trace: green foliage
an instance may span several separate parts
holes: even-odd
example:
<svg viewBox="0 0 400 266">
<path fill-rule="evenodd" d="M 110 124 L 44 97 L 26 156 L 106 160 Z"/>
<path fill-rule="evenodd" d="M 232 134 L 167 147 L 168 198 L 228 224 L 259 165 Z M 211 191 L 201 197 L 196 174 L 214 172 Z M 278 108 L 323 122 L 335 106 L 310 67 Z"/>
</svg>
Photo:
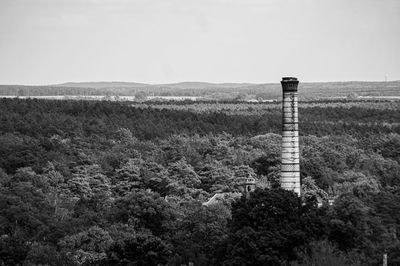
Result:
<svg viewBox="0 0 400 266">
<path fill-rule="evenodd" d="M 59 245 L 68 257 L 72 257 L 74 262 L 79 265 L 86 264 L 95 264 L 102 261 L 106 259 L 107 256 L 105 252 L 109 248 L 112 243 L 112 239 L 108 233 L 108 232 L 96 226 L 91 227 L 85 231 L 74 235 L 68 236 L 60 240 Z"/>
<path fill-rule="evenodd" d="M 0 265 L 21 265 L 25 259 L 27 255 L 29 250 L 29 246 L 25 242 L 23 237 L 15 236 L 10 236 L 6 234 L 0 236 Z"/>
<path fill-rule="evenodd" d="M 252 193 L 250 198 L 243 197 L 232 206 L 232 220 L 229 226 L 229 233 L 226 246 L 224 250 L 224 265 L 281 265 L 288 261 L 297 259 L 296 249 L 300 248 L 308 244 L 319 232 L 312 230 L 307 225 L 308 222 L 314 222 L 314 228 L 318 228 L 318 221 L 314 219 L 310 221 L 309 217 L 314 215 L 316 207 L 307 206 L 302 206 L 301 200 L 294 193 L 280 189 L 276 190 L 262 190 L 258 189 Z"/>
<path fill-rule="evenodd" d="M 85 200 L 97 199 L 102 201 L 101 203 L 101 207 L 105 207 L 109 203 L 111 194 L 111 188 L 109 178 L 102 173 L 102 170 L 99 165 L 93 164 L 95 165 L 84 165 L 76 167 L 73 170 L 72 178 L 68 180 L 68 186 L 75 198 Z"/>
<path fill-rule="evenodd" d="M 377 264 L 381 259 L 382 254 L 390 250 L 399 250 L 400 244 L 395 227 L 396 222 L 384 218 L 390 216 L 397 217 L 395 213 L 383 215 L 378 213 L 386 212 L 379 210 L 378 206 L 383 203 L 380 201 L 388 196 L 388 194 L 380 192 L 365 197 L 359 198 L 355 195 L 351 194 L 344 194 L 337 199 L 334 206 L 333 211 L 330 215 L 330 225 L 331 230 L 329 238 L 337 243 L 341 250 L 354 252 L 363 254 L 360 260 L 363 265 L 370 265 Z M 392 212 L 397 210 L 398 206 L 391 208 Z"/>
<path fill-rule="evenodd" d="M 26 256 L 25 261 L 24 259 L 23 265 L 31 266 L 42 265 L 60 265 L 71 266 L 76 265 L 69 254 L 66 254 L 62 252 L 58 252 L 54 246 L 48 244 L 44 244 L 35 242 L 30 246 L 30 249 Z"/>
<path fill-rule="evenodd" d="M 315 180 L 310 177 L 307 177 L 302 179 L 301 190 L 301 194 L 302 200 L 306 202 L 314 200 L 321 203 L 321 204 L 325 203 L 326 205 L 328 202 L 328 195 L 326 192 L 316 185 Z"/>
<path fill-rule="evenodd" d="M 146 228 L 152 231 L 156 235 L 160 235 L 165 233 L 169 225 L 174 219 L 174 214 L 173 209 L 159 194 L 152 192 L 143 190 L 135 189 L 128 194 L 116 200 L 112 207 L 110 214 L 113 221 L 130 225 L 136 228 Z"/>
<path fill-rule="evenodd" d="M 351 259 L 345 254 L 339 250 L 329 242 L 325 240 L 326 241 L 317 241 L 310 243 L 310 249 L 309 254 L 303 253 L 299 256 L 301 256 L 300 262 L 295 261 L 291 263 L 291 266 L 303 266 L 316 265 L 335 266 L 339 265 L 344 266 L 357 265 L 357 262 L 350 262 Z"/>
<path fill-rule="evenodd" d="M 110 248 L 107 255 L 108 259 L 105 265 L 136 265 L 140 266 L 153 265 L 165 265 L 171 253 L 169 246 L 161 239 L 147 232 L 139 232 L 126 237 L 121 241 L 115 242 Z"/>
<path fill-rule="evenodd" d="M 230 217 L 230 211 L 228 206 L 221 203 L 205 206 L 198 203 L 187 205 L 184 211 L 184 215 L 181 222 L 179 222 L 175 230 L 176 232 L 172 237 L 171 241 L 174 247 L 174 255 L 172 260 L 175 265 L 189 264 L 190 262 L 194 262 L 198 265 L 210 265 L 215 263 L 215 248 L 225 239 L 227 232 L 227 222 Z"/>
<path fill-rule="evenodd" d="M 163 103 L 136 106 L 113 102 L 14 100 L 0 99 L 0 265 L 177 265 L 193 263 L 197 265 L 272 265 L 294 263 L 305 265 L 313 263 L 361 265 L 375 265 L 380 263 L 383 253 L 388 253 L 389 264 L 400 264 L 400 217 L 399 104 L 387 102 L 314 102 L 300 103 L 301 134 L 300 139 L 301 159 L 302 201 L 288 192 L 277 190 L 258 190 L 250 198 L 237 200 L 243 178 L 254 177 L 258 187 L 279 187 L 281 136 L 281 107 L 279 103 L 258 104 L 225 102 Z M 316 207 L 318 201 L 325 202 L 329 199 L 335 199 L 333 206 Z M 219 200 L 203 205 L 216 193 Z"/>
<path fill-rule="evenodd" d="M 210 193 L 223 192 L 233 191 L 233 185 L 232 180 L 233 174 L 231 170 L 221 162 L 216 161 L 212 163 L 208 163 L 199 169 L 199 175 L 201 182 L 201 189 Z"/>
</svg>

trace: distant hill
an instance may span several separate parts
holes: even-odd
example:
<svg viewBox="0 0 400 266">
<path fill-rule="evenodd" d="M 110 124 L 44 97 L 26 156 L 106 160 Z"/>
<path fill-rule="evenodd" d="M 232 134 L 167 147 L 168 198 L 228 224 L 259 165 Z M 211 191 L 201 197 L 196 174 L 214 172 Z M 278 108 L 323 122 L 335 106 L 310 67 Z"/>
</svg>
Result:
<svg viewBox="0 0 400 266">
<path fill-rule="evenodd" d="M 121 82 L 114 81 L 110 82 L 70 82 L 59 84 L 51 85 L 49 86 L 62 87 L 85 88 L 98 88 L 96 89 L 103 88 L 123 88 L 138 87 L 142 87 L 149 86 L 149 84 L 142 83 L 128 82 Z"/>
<path fill-rule="evenodd" d="M 160 88 L 158 87 L 167 88 L 192 89 L 218 88 L 236 88 L 255 85 L 257 84 L 245 83 L 219 83 L 197 82 L 184 82 L 164 84 L 151 84 L 131 82 L 122 82 L 112 81 L 110 82 L 69 82 L 60 84 L 50 85 L 48 86 L 62 87 L 85 88 L 93 88 L 97 89 L 112 88 L 128 88 L 149 87 Z"/>
<path fill-rule="evenodd" d="M 221 88 L 235 88 L 252 86 L 258 84 L 248 83 L 218 83 L 198 82 L 178 82 L 180 83 L 164 84 L 156 84 L 152 86 L 159 87 L 179 88 L 184 89 L 190 89 Z"/>
</svg>

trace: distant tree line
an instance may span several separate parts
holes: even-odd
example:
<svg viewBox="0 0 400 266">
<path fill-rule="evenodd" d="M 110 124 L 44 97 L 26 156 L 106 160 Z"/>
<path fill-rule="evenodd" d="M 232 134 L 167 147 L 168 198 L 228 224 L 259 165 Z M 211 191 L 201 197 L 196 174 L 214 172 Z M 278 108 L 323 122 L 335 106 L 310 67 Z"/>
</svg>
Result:
<svg viewBox="0 0 400 266">
<path fill-rule="evenodd" d="M 110 82 L 111 83 L 90 83 L 85 87 L 85 83 L 81 84 L 77 83 L 72 86 L 66 84 L 42 86 L 0 85 L 0 95 L 31 96 L 66 95 L 105 95 L 133 96 L 137 94 L 144 94 L 148 96 L 182 96 L 203 97 L 209 100 L 223 100 L 246 99 L 248 96 L 252 99 L 277 99 L 281 97 L 281 87 L 279 83 L 254 84 L 210 84 L 206 83 L 192 84 L 166 84 L 154 85 L 138 84 L 130 85 L 128 82 L 123 84 Z M 400 81 L 391 81 L 389 82 L 337 82 L 315 83 L 300 83 L 299 95 L 302 100 L 317 100 L 333 98 L 344 98 L 355 99 L 359 96 L 400 96 Z"/>
</svg>

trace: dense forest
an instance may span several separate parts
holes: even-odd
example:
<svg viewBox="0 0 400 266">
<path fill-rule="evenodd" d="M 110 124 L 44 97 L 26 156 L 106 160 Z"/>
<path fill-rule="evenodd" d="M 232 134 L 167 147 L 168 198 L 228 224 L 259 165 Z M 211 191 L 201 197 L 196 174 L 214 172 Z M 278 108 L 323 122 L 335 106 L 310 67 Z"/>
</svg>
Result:
<svg viewBox="0 0 400 266">
<path fill-rule="evenodd" d="M 388 265 L 400 265 L 400 102 L 365 102 L 319 101 L 299 103 L 302 195 L 299 199 L 294 193 L 279 189 L 281 137 L 281 114 L 280 103 L 191 102 L 134 104 L 126 102 L 68 101 L 0 99 L 0 265 L 293 265 L 379 265 L 384 253 L 388 254 Z M 248 177 L 256 178 L 257 189 L 248 197 L 240 196 L 242 180 Z M 217 193 L 223 196 L 210 204 L 205 204 Z"/>
</svg>

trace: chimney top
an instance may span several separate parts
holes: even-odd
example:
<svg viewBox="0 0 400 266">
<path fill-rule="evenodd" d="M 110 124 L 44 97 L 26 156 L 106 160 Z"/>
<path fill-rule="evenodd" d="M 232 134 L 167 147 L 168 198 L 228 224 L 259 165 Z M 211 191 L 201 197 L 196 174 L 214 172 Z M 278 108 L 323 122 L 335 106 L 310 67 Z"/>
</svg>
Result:
<svg viewBox="0 0 400 266">
<path fill-rule="evenodd" d="M 283 92 L 297 92 L 297 87 L 299 83 L 298 79 L 294 77 L 283 77 L 281 82 L 282 86 Z"/>
<path fill-rule="evenodd" d="M 284 77 L 283 76 L 282 81 L 298 81 L 297 78 L 293 77 Z"/>
</svg>

